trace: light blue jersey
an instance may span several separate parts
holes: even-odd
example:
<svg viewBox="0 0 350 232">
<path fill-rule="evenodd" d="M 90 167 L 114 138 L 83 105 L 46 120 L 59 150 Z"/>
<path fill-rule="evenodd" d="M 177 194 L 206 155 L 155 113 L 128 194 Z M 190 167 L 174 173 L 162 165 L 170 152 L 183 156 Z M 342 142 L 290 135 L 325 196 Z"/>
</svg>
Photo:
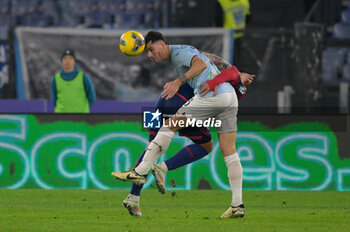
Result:
<svg viewBox="0 0 350 232">
<path fill-rule="evenodd" d="M 220 72 L 214 64 L 202 53 L 192 46 L 184 45 L 170 45 L 170 62 L 180 76 L 184 75 L 190 68 L 193 57 L 197 56 L 203 60 L 207 64 L 207 68 L 200 74 L 196 77 L 192 79 L 187 82 L 194 90 L 194 94 L 199 94 L 202 84 L 218 75 Z M 217 95 L 229 92 L 233 92 L 235 91 L 231 84 L 224 82 L 218 86 L 218 90 Z M 213 93 L 212 91 L 205 95 L 205 97 L 212 97 Z"/>
</svg>

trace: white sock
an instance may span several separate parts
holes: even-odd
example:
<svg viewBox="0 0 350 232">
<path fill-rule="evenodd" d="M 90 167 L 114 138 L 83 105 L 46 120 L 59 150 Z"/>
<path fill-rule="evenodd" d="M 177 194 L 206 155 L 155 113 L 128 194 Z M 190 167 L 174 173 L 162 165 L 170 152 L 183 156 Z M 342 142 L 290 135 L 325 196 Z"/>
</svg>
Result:
<svg viewBox="0 0 350 232">
<path fill-rule="evenodd" d="M 162 127 L 159 131 L 156 136 L 149 145 L 144 156 L 142 162 L 135 169 L 136 172 L 140 175 L 147 175 L 152 166 L 161 155 L 166 152 L 173 137 L 174 137 L 175 133 L 168 128 Z"/>
<path fill-rule="evenodd" d="M 135 201 L 139 202 L 140 198 L 141 197 L 130 193 L 129 194 L 128 196 Z"/>
<path fill-rule="evenodd" d="M 161 169 L 165 172 L 169 171 L 168 170 L 168 168 L 165 162 L 160 162 L 159 165 Z"/>
<path fill-rule="evenodd" d="M 241 204 L 242 204 L 242 183 L 243 173 L 242 168 L 238 154 L 239 153 L 233 153 L 235 154 L 225 157 L 224 158 L 228 171 L 228 175 L 230 186 L 232 193 L 232 206 L 237 206 Z"/>
</svg>

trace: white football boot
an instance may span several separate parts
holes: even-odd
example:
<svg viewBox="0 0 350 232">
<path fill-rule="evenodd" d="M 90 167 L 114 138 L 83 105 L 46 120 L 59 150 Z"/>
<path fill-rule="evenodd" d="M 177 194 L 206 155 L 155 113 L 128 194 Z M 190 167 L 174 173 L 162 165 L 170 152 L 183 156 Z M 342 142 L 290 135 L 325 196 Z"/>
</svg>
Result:
<svg viewBox="0 0 350 232">
<path fill-rule="evenodd" d="M 160 164 L 161 163 L 156 163 L 158 164 L 154 164 L 151 169 L 151 173 L 152 173 L 155 179 L 156 185 L 160 193 L 164 194 L 166 193 L 165 184 L 165 177 L 167 170 L 164 170 Z"/>
<path fill-rule="evenodd" d="M 138 185 L 141 185 L 145 183 L 146 181 L 146 176 L 143 176 L 136 173 L 135 170 L 129 170 L 131 171 L 117 172 L 112 172 L 111 175 L 115 177 L 117 179 L 125 181 L 130 181 Z"/>
<path fill-rule="evenodd" d="M 137 197 L 133 197 L 133 195 L 129 194 L 123 201 L 123 205 L 128 211 L 130 215 L 134 216 L 141 217 L 142 215 L 139 205 L 139 201 L 135 198 Z"/>
<path fill-rule="evenodd" d="M 221 218 L 235 218 L 244 217 L 245 213 L 245 209 L 244 204 L 242 204 L 240 205 L 235 207 L 231 206 L 230 207 L 230 208 L 225 211 L 221 216 Z"/>
</svg>

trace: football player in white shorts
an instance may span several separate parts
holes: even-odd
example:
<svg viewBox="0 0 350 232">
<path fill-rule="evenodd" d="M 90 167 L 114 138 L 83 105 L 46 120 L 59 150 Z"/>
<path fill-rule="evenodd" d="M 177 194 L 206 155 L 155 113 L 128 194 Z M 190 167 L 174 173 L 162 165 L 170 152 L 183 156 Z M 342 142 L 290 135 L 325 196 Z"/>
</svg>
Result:
<svg viewBox="0 0 350 232">
<path fill-rule="evenodd" d="M 217 127 L 219 143 L 228 171 L 229 182 L 232 192 L 232 199 L 231 206 L 222 214 L 221 218 L 243 217 L 245 214 L 245 208 L 242 201 L 242 167 L 235 146 L 236 140 L 237 122 L 238 100 L 235 90 L 231 84 L 227 82 L 221 84 L 213 91 L 208 91 L 208 83 L 221 72 L 208 57 L 194 47 L 186 45 L 168 45 L 165 40 L 164 36 L 160 33 L 155 31 L 151 31 L 145 36 L 146 46 L 145 50 L 150 59 L 157 64 L 163 61 L 169 62 L 173 66 L 180 77 L 173 81 L 166 83 L 162 95 L 163 98 L 168 99 L 172 98 L 177 92 L 180 86 L 187 83 L 194 89 L 195 96 L 183 105 L 174 117 L 170 118 L 165 125 L 163 125 L 156 136 L 146 149 L 144 157 L 142 161 L 134 170 L 123 172 L 113 172 L 112 175 L 118 179 L 131 181 L 137 184 L 144 184 L 147 176 L 152 166 L 161 155 L 165 153 L 172 139 L 177 131 L 192 124 L 188 122 L 194 123 L 197 125 L 211 119 Z M 203 91 L 207 94 L 202 96 Z"/>
</svg>

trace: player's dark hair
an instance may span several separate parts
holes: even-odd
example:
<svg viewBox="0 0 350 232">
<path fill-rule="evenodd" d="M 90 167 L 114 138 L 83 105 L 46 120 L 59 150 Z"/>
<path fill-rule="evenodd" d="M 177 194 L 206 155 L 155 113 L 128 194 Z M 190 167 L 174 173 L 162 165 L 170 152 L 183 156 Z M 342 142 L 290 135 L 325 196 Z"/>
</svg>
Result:
<svg viewBox="0 0 350 232">
<path fill-rule="evenodd" d="M 166 42 L 165 38 L 160 32 L 154 31 L 150 31 L 146 34 L 145 38 L 145 42 L 146 46 L 151 40 L 152 43 L 157 41 L 160 40 Z"/>
</svg>

